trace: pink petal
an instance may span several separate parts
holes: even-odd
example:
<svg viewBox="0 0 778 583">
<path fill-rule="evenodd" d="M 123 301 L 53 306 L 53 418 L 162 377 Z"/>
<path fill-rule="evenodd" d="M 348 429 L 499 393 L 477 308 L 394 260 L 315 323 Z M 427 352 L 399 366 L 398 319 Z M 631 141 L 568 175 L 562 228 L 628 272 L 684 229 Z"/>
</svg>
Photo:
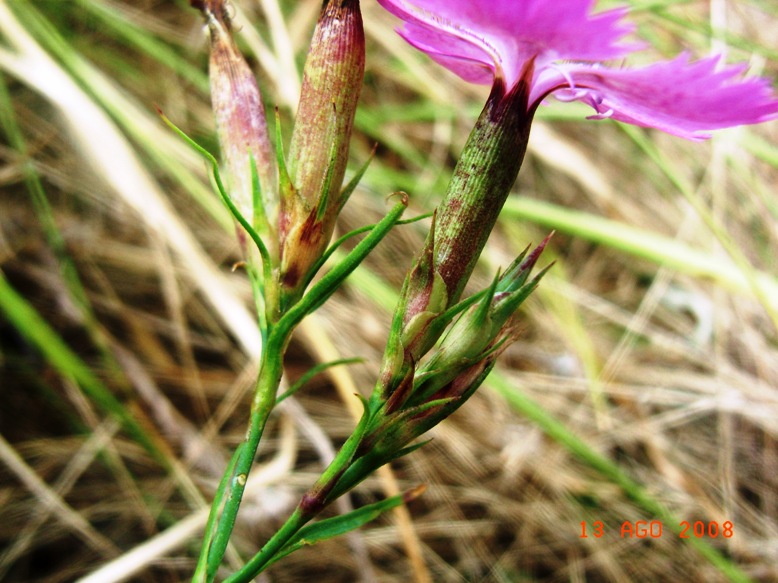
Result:
<svg viewBox="0 0 778 583">
<path fill-rule="evenodd" d="M 778 118 L 778 102 L 768 82 L 762 78 L 733 79 L 745 69 L 744 65 L 729 66 L 717 70 L 718 57 L 711 57 L 690 63 L 687 53 L 673 59 L 637 69 L 602 69 L 584 65 L 560 65 L 566 74 L 556 73 L 560 99 L 567 97 L 587 103 L 598 112 L 593 118 L 605 117 L 640 126 L 657 128 L 671 134 L 693 140 L 707 139 L 711 130 L 762 122 Z M 540 91 L 548 92 L 554 79 L 547 69 L 546 77 L 534 87 L 532 98 L 538 99 Z M 572 80 L 574 86 L 571 90 L 566 80 Z"/>
<path fill-rule="evenodd" d="M 461 42 L 456 56 L 451 56 L 451 47 L 454 43 L 450 41 L 445 43 L 423 42 L 422 37 L 437 34 L 433 31 L 425 31 L 421 34 L 407 35 L 408 26 L 397 31 L 411 46 L 425 53 L 436 62 L 453 72 L 466 81 L 470 83 L 486 85 L 492 84 L 495 78 L 501 75 L 497 73 L 494 61 L 476 45 Z M 437 47 L 442 45 L 446 47 L 447 53 L 440 53 Z"/>
<path fill-rule="evenodd" d="M 493 78 L 483 75 L 487 70 L 503 78 L 508 86 L 516 84 L 526 61 L 535 57 L 538 64 L 558 59 L 573 59 L 577 61 L 592 61 L 618 58 L 638 47 L 620 44 L 621 38 L 633 28 L 620 22 L 625 10 L 613 10 L 589 16 L 594 0 L 496 0 L 486 3 L 476 0 L 378 0 L 383 7 L 406 22 L 400 34 L 410 43 L 468 81 L 490 84 Z"/>
<path fill-rule="evenodd" d="M 501 78 L 509 88 L 518 82 L 526 64 L 532 60 L 534 67 L 529 103 L 532 108 L 549 93 L 555 92 L 560 99 L 584 101 L 596 110 L 595 118 L 609 117 L 636 125 L 652 127 L 693 140 L 709 137 L 708 131 L 743 124 L 757 123 L 778 117 L 778 102 L 767 81 L 760 79 L 735 79 L 744 67 L 732 66 L 717 70 L 717 57 L 690 63 L 686 54 L 669 61 L 634 70 L 600 68 L 592 62 L 619 58 L 638 47 L 621 44 L 622 37 L 633 29 L 621 22 L 625 10 L 612 10 L 590 16 L 594 0 L 494 0 L 490 2 L 475 0 L 378 0 L 380 4 L 406 22 L 400 33 L 408 42 L 469 82 L 487 84 Z"/>
</svg>

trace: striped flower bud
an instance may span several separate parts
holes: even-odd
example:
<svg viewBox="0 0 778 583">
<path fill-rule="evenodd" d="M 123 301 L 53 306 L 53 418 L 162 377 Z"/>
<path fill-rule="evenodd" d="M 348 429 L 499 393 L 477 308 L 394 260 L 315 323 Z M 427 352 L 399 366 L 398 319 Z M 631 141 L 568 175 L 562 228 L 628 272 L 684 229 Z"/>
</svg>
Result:
<svg viewBox="0 0 778 583">
<path fill-rule="evenodd" d="M 282 255 L 280 281 L 285 295 L 292 301 L 301 295 L 311 268 L 321 256 L 330 240 L 337 216 L 349 193 L 341 190 L 347 163 L 350 137 L 364 73 L 365 57 L 365 39 L 358 0 L 332 0 L 324 2 L 305 65 L 301 96 L 288 156 L 289 183 L 281 187 L 281 216 L 279 220 Z"/>
<path fill-rule="evenodd" d="M 519 172 L 526 150 L 534 109 L 527 111 L 527 105 L 529 86 L 521 81 L 507 91 L 502 83 L 496 82 L 481 114 L 465 145 L 444 199 L 439 208 L 436 226 L 436 269 L 447 285 L 450 306 L 458 300 L 471 274 Z M 531 68 L 526 73 L 526 78 L 532 77 Z"/>
<path fill-rule="evenodd" d="M 408 277 L 395 313 L 392 332 L 383 361 L 380 381 L 382 398 L 387 398 L 401 387 L 407 388 L 407 381 L 415 364 L 432 348 L 451 320 L 450 310 L 458 301 L 517 176 L 525 153 L 534 110 L 527 112 L 527 84 L 521 82 L 506 94 L 504 85 L 496 83 L 482 112 L 466 143 L 445 196 L 436 211 L 424 249 L 420 252 Z"/>
<path fill-rule="evenodd" d="M 233 41 L 230 30 L 230 19 L 223 0 L 192 0 L 191 4 L 202 11 L 207 23 L 211 45 L 209 70 L 212 102 L 226 175 L 228 193 L 236 207 L 244 217 L 266 240 L 272 249 L 274 245 L 276 216 L 278 211 L 275 160 L 273 149 L 269 136 L 264 108 L 257 83 L 248 65 Z M 254 201 L 256 176 L 259 188 L 260 200 Z"/>
</svg>

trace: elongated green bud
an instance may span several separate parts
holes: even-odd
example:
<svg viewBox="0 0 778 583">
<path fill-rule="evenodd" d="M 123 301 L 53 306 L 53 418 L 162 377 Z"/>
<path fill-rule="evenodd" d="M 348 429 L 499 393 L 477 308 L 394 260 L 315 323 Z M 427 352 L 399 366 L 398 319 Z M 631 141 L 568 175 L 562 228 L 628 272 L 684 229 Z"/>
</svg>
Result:
<svg viewBox="0 0 778 583">
<path fill-rule="evenodd" d="M 301 294 L 306 275 L 325 249 L 331 237 L 335 221 L 347 195 L 340 193 L 347 163 L 351 132 L 364 73 L 365 57 L 365 39 L 358 0 L 333 0 L 324 2 L 305 65 L 301 96 L 288 157 L 290 188 L 282 192 L 281 213 L 279 220 L 282 249 L 281 284 L 292 299 Z"/>
<path fill-rule="evenodd" d="M 278 211 L 275 163 L 275 157 L 269 136 L 264 108 L 256 80 L 244 58 L 233 41 L 230 30 L 230 20 L 223 0 L 192 0 L 191 4 L 202 11 L 208 26 L 211 46 L 209 71 L 212 102 L 223 159 L 227 172 L 228 191 L 235 205 L 244 217 L 261 235 L 268 235 L 265 240 L 274 248 L 276 216 Z M 260 194 L 259 199 L 255 201 L 255 194 Z"/>
<path fill-rule="evenodd" d="M 529 82 L 532 77 L 532 66 L 530 62 L 521 81 L 507 92 L 503 81 L 497 81 L 481 114 L 466 143 L 445 196 L 436 211 L 427 241 L 408 276 L 395 313 L 394 324 L 398 329 L 384 356 L 378 392 L 386 399 L 404 382 L 420 359 L 433 347 L 448 322 L 444 313 L 457 303 L 493 228 L 518 174 L 525 154 L 534 110 L 528 110 Z"/>
<path fill-rule="evenodd" d="M 519 172 L 527 146 L 533 111 L 527 111 L 528 85 L 523 80 L 507 94 L 503 85 L 498 81 L 465 145 L 444 199 L 439 207 L 436 228 L 436 269 L 448 287 L 449 305 L 458 300 L 471 274 Z"/>
<path fill-rule="evenodd" d="M 458 301 L 492 230 L 519 172 L 527 146 L 533 111 L 527 111 L 528 84 L 522 81 L 506 94 L 504 85 L 498 79 L 484 108 L 466 143 L 443 200 L 437 208 L 428 244 L 432 249 L 426 249 L 417 259 L 417 267 L 425 264 L 430 272 L 426 279 L 410 277 L 405 304 L 398 308 L 405 310 L 404 321 L 410 323 L 418 314 L 431 311 L 439 313 Z M 431 294 L 428 282 L 432 278 L 441 281 L 446 292 Z M 432 346 L 427 340 L 425 348 Z"/>
</svg>

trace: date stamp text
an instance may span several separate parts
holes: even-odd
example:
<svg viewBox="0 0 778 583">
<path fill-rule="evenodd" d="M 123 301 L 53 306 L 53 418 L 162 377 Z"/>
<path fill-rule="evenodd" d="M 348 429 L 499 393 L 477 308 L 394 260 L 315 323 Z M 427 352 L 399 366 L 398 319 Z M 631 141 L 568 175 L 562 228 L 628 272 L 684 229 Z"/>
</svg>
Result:
<svg viewBox="0 0 778 583">
<path fill-rule="evenodd" d="M 734 534 L 734 524 L 730 521 L 719 522 L 715 521 L 681 521 L 677 528 L 666 529 L 662 521 L 656 520 L 648 521 L 640 520 L 635 522 L 627 521 L 622 522 L 619 528 L 619 537 L 624 538 L 660 538 L 664 535 L 665 531 L 682 539 L 697 538 L 732 538 Z M 581 529 L 579 538 L 600 538 L 606 535 L 606 525 L 601 521 L 597 520 L 592 522 L 581 521 L 580 525 Z"/>
</svg>

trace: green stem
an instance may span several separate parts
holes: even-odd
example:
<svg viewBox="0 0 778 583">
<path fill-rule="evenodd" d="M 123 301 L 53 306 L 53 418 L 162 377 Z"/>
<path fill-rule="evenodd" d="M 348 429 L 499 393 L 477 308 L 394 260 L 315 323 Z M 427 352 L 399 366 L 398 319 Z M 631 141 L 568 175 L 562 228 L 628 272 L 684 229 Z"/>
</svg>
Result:
<svg viewBox="0 0 778 583">
<path fill-rule="evenodd" d="M 219 516 L 218 510 L 222 507 L 227 488 L 231 480 L 234 476 L 234 471 L 238 459 L 245 444 L 240 444 L 236 449 L 220 482 L 216 492 L 206 526 L 200 556 L 193 577 L 193 581 L 205 581 L 208 565 L 208 550 L 213 543 Z"/>
<path fill-rule="evenodd" d="M 232 531 L 254 457 L 267 420 L 276 402 L 276 397 L 283 370 L 283 357 L 288 340 L 293 330 L 305 316 L 319 307 L 391 229 L 400 218 L 407 205 L 407 199 L 403 197 L 380 223 L 339 263 L 335 266 L 296 304 L 290 308 L 270 330 L 259 374 L 257 388 L 253 402 L 246 439 L 234 467 L 225 490 L 224 506 L 218 519 L 214 517 L 219 511 L 219 504 L 213 504 L 209 523 L 215 524 L 215 531 L 206 533 L 205 540 L 211 540 L 210 546 L 205 544 L 201 552 L 207 555 L 206 578 L 193 579 L 197 581 L 212 581 L 225 553 Z"/>
<path fill-rule="evenodd" d="M 360 445 L 371 416 L 370 412 L 365 409 L 358 425 L 314 485 L 303 495 L 299 504 L 288 520 L 252 559 L 237 573 L 227 580 L 231 582 L 238 581 L 249 581 L 271 563 L 277 555 L 299 530 L 322 511 L 334 498 L 329 495 L 351 463 L 354 455 Z M 367 403 L 363 401 L 365 408 Z"/>
<path fill-rule="evenodd" d="M 283 355 L 291 330 L 281 330 L 274 328 L 269 336 L 258 378 L 256 390 L 252 405 L 246 438 L 239 451 L 234 467 L 228 467 L 227 473 L 229 477 L 225 489 L 221 513 L 216 520 L 221 500 L 217 497 L 212 507 L 209 523 L 216 525 L 213 534 L 207 532 L 201 553 L 207 554 L 206 582 L 213 581 L 217 570 L 223 559 L 236 519 L 250 471 L 268 418 L 273 409 L 283 370 Z M 195 581 L 203 581 L 195 577 Z"/>
<path fill-rule="evenodd" d="M 206 532 L 200 558 L 193 581 L 211 583 L 223 558 L 233 529 L 248 477 L 266 422 L 276 403 L 276 396 L 283 371 L 283 355 L 292 332 L 304 317 L 318 308 L 340 285 L 400 219 L 407 205 L 407 197 L 403 196 L 393 208 L 349 254 L 318 281 L 302 299 L 294 305 L 274 324 L 270 327 L 260 369 L 246 437 L 234 465 L 229 467 L 212 508 L 208 523 L 212 527 Z M 302 511 L 307 518 L 296 528 L 298 529 L 312 517 L 312 513 Z M 206 566 L 205 572 L 199 567 L 204 562 Z M 281 531 L 287 532 L 286 525 Z M 259 554 L 265 556 L 265 550 Z M 293 514 L 292 521 L 297 520 Z"/>
<path fill-rule="evenodd" d="M 226 579 L 223 583 L 246 583 L 252 580 L 283 548 L 294 536 L 312 517 L 303 513 L 299 507 L 295 511 L 285 523 L 263 547 L 260 552 L 256 555 L 239 571 Z"/>
</svg>

